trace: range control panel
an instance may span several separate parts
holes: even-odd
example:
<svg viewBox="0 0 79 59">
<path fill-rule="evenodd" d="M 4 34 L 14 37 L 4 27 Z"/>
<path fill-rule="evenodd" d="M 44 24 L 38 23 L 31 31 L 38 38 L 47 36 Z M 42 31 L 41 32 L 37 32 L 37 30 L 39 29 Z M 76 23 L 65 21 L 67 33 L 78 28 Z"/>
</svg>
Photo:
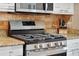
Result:
<svg viewBox="0 0 79 59">
<path fill-rule="evenodd" d="M 34 21 L 27 21 L 15 20 L 17 21 L 14 20 L 12 21 L 10 21 L 10 29 L 13 30 L 17 30 L 30 29 L 44 29 L 44 26 L 40 26 L 40 23 L 39 25 Z"/>
</svg>

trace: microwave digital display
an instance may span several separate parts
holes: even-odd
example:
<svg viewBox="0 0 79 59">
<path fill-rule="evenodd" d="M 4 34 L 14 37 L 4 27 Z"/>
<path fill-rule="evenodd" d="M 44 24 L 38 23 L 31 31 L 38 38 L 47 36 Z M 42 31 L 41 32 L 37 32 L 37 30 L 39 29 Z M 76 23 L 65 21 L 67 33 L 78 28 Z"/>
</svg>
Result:
<svg viewBox="0 0 79 59">
<path fill-rule="evenodd" d="M 35 26 L 35 22 L 33 21 L 22 21 L 23 26 Z"/>
</svg>

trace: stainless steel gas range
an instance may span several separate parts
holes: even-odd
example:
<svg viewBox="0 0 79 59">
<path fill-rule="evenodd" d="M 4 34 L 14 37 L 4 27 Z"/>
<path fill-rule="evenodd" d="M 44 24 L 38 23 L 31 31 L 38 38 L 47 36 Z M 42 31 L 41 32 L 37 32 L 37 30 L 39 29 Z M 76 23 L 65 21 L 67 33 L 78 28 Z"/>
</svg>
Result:
<svg viewBox="0 0 79 59">
<path fill-rule="evenodd" d="M 40 26 L 35 23 L 35 21 L 11 21 L 9 22 L 10 26 L 10 31 L 9 32 L 10 36 L 21 39 L 22 40 L 26 42 L 26 44 L 24 46 L 24 52 L 26 56 L 44 56 L 53 55 L 51 56 L 55 55 L 53 56 L 57 55 L 56 56 L 58 55 L 63 56 L 64 55 L 65 57 L 66 53 L 66 44 L 67 46 L 66 38 L 60 35 L 53 35 L 55 34 L 52 35 L 48 33 L 47 34 L 44 30 L 44 26 Z"/>
</svg>

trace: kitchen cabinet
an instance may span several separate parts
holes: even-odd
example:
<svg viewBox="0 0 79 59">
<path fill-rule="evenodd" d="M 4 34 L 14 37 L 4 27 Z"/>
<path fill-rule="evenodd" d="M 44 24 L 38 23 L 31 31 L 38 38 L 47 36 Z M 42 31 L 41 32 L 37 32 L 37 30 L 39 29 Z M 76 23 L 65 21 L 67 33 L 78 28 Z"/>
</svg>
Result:
<svg viewBox="0 0 79 59">
<path fill-rule="evenodd" d="M 0 56 L 9 56 L 9 47 L 0 47 Z"/>
<path fill-rule="evenodd" d="M 60 14 L 73 14 L 74 12 L 74 4 L 72 3 L 16 3 L 16 11 L 19 12 L 17 11 L 22 12 L 36 12 L 43 13 L 47 13 Z"/>
<path fill-rule="evenodd" d="M 36 3 L 36 12 L 41 12 L 39 13 L 44 12 L 45 12 L 46 8 L 46 4 L 44 3 Z"/>
<path fill-rule="evenodd" d="M 53 13 L 54 4 L 53 6 L 53 4 L 55 3 L 46 3 L 46 13 Z"/>
<path fill-rule="evenodd" d="M 0 3 L 0 11 L 3 12 L 16 12 L 14 11 L 19 12 L 30 12 L 43 13 L 47 13 L 60 14 L 73 14 L 74 12 L 74 4 L 72 3 L 15 3 L 17 4 L 13 3 Z"/>
<path fill-rule="evenodd" d="M 13 3 L 0 3 L 0 12 L 15 12 L 15 4 Z"/>
<path fill-rule="evenodd" d="M 67 40 L 67 56 L 79 56 L 79 39 L 75 39 L 73 40 Z"/>
<path fill-rule="evenodd" d="M 36 12 L 36 9 L 35 11 L 36 7 L 36 4 L 34 3 L 16 3 L 16 11 L 25 12 Z"/>
<path fill-rule="evenodd" d="M 46 10 L 49 11 L 53 11 L 53 3 L 46 3 Z"/>
<path fill-rule="evenodd" d="M 19 46 L 11 46 L 10 48 L 9 55 L 14 56 L 23 56 L 23 46 L 21 45 L 17 45 Z"/>
<path fill-rule="evenodd" d="M 39 13 L 37 12 L 42 13 L 49 13 L 46 11 L 53 12 L 53 3 L 16 3 L 16 11 L 25 12 L 35 12 Z"/>
<path fill-rule="evenodd" d="M 72 3 L 54 3 L 53 6 L 54 4 L 53 13 L 58 14 L 74 14 L 74 4 Z"/>
<path fill-rule="evenodd" d="M 16 3 L 16 12 L 41 12 L 39 13 L 45 12 L 45 3 Z"/>
<path fill-rule="evenodd" d="M 18 45 L 14 46 L 10 46 L 0 47 L 0 56 L 23 56 L 23 45 Z"/>
</svg>

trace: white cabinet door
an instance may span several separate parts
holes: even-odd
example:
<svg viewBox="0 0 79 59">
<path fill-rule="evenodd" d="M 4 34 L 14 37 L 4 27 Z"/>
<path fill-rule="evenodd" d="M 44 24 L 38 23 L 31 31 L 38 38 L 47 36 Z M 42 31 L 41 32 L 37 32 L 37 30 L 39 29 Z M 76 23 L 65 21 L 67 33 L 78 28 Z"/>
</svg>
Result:
<svg viewBox="0 0 79 59">
<path fill-rule="evenodd" d="M 67 52 L 67 56 L 79 56 L 79 49 L 72 49 L 72 50 Z"/>
<path fill-rule="evenodd" d="M 53 6 L 54 4 L 54 8 L 53 12 L 59 14 L 73 14 L 74 12 L 74 4 L 72 3 L 54 3 Z"/>
<path fill-rule="evenodd" d="M 11 46 L 9 54 L 11 56 L 23 56 L 23 45 L 20 45 L 16 46 Z"/>
<path fill-rule="evenodd" d="M 0 13 L 1 11 L 4 12 L 14 12 L 15 10 L 15 4 L 13 3 L 0 3 Z"/>
<path fill-rule="evenodd" d="M 72 56 L 79 56 L 79 54 L 78 50 L 73 50 L 72 52 Z"/>
<path fill-rule="evenodd" d="M 0 47 L 0 56 L 9 56 L 9 47 Z"/>
<path fill-rule="evenodd" d="M 79 39 L 75 39 L 71 40 L 67 40 L 67 47 L 69 50 L 74 49 L 78 49 L 79 47 Z"/>
<path fill-rule="evenodd" d="M 73 40 L 67 40 L 67 56 L 79 56 L 79 39 L 75 39 Z"/>
<path fill-rule="evenodd" d="M 9 52 L 9 55 L 12 56 L 23 56 L 23 52 L 22 51 L 24 50 L 20 49 L 15 49 L 17 50 L 13 50 Z"/>
<path fill-rule="evenodd" d="M 23 56 L 23 45 L 19 45 L 15 46 L 12 46 L 0 47 L 0 56 Z"/>
<path fill-rule="evenodd" d="M 16 3 L 16 11 L 19 12 L 17 11 L 22 12 L 36 12 L 36 3 Z"/>
<path fill-rule="evenodd" d="M 67 56 L 73 56 L 72 52 L 67 52 Z"/>
</svg>

